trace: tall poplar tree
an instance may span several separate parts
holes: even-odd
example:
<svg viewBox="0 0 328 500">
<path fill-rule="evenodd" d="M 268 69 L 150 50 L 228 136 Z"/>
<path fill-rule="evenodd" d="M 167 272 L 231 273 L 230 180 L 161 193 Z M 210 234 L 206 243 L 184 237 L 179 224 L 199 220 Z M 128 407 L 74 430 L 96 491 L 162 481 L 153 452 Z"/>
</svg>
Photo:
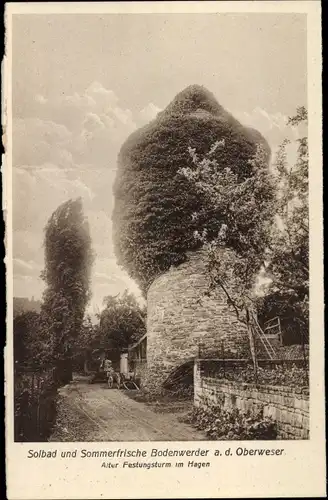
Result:
<svg viewBox="0 0 328 500">
<path fill-rule="evenodd" d="M 90 283 L 93 255 L 88 222 L 83 213 L 82 199 L 73 200 L 69 200 L 58 207 L 51 216 L 45 228 L 45 237 L 44 241 L 45 253 L 45 266 L 42 276 L 46 284 L 41 311 L 41 317 L 45 331 L 50 338 L 53 357 L 57 364 L 60 383 L 68 383 L 72 378 L 71 350 L 74 341 L 80 333 L 86 308 L 90 298 Z"/>
</svg>

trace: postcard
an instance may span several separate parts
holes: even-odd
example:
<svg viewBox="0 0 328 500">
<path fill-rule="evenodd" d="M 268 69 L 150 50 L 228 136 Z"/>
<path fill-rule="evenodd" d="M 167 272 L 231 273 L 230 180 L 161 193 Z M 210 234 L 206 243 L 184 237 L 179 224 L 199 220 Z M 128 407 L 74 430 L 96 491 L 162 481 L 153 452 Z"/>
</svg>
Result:
<svg viewBox="0 0 328 500">
<path fill-rule="evenodd" d="M 321 5 L 319 1 L 273 1 L 155 2 L 14 3 L 5 5 L 6 51 L 3 63 L 3 167 L 7 302 L 6 373 L 6 457 L 7 495 L 10 500 L 81 499 L 322 497 L 326 495 L 322 181 Z"/>
</svg>

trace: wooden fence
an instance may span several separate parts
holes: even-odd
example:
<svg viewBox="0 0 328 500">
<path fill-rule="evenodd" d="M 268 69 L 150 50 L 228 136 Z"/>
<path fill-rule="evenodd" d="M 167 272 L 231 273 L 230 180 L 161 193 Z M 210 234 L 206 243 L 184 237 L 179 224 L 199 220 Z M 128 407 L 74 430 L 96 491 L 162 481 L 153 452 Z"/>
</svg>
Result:
<svg viewBox="0 0 328 500">
<path fill-rule="evenodd" d="M 37 372 L 21 371 L 15 374 L 14 385 L 14 432 L 15 442 L 41 442 L 46 441 L 49 436 L 56 417 L 56 401 L 58 385 L 55 368 L 52 368 L 46 371 Z"/>
</svg>

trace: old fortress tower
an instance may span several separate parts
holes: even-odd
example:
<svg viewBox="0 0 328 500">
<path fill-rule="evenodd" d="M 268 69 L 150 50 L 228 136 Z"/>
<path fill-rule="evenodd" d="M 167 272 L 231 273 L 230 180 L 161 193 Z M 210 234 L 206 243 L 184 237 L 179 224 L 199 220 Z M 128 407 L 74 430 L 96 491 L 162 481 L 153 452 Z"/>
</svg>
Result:
<svg viewBox="0 0 328 500">
<path fill-rule="evenodd" d="M 194 232 L 198 228 L 192 217 L 193 212 L 198 211 L 205 216 L 199 224 L 209 224 L 215 231 L 220 225 L 220 214 L 211 214 L 206 205 L 179 173 L 180 168 L 191 165 L 187 147 L 193 147 L 201 155 L 207 153 L 216 140 L 225 139 L 227 146 L 217 159 L 220 166 L 234 169 L 241 179 L 250 175 L 248 161 L 254 154 L 258 143 L 262 144 L 270 155 L 267 143 L 258 132 L 244 127 L 219 104 L 211 93 L 199 86 L 191 86 L 183 91 L 149 124 L 131 135 L 122 147 L 118 161 L 118 173 L 114 189 L 115 203 L 113 218 L 115 250 L 120 263 L 140 285 L 147 299 L 147 374 L 144 383 L 160 386 L 171 371 L 197 354 L 199 343 L 220 349 L 224 340 L 224 347 L 233 355 L 244 356 L 249 344 L 245 327 L 238 321 L 232 308 L 228 306 L 224 292 L 216 294 L 214 299 L 205 295 L 208 288 L 208 278 L 206 270 L 206 256 L 199 243 L 195 241 Z M 226 250 L 222 249 L 220 258 L 225 259 Z"/>
<path fill-rule="evenodd" d="M 208 277 L 205 267 L 205 261 L 206 257 L 201 250 L 196 250 L 188 255 L 186 262 L 169 270 L 154 280 L 148 291 L 147 298 L 147 358 L 148 368 L 151 372 L 151 378 L 164 378 L 177 366 L 197 355 L 200 343 L 205 345 L 207 349 L 216 348 L 220 353 L 223 343 L 225 351 L 231 355 L 243 357 L 248 348 L 248 339 L 247 332 L 242 323 L 238 322 L 234 312 L 227 304 L 225 293 L 216 293 L 215 299 L 206 296 L 208 289 Z"/>
</svg>

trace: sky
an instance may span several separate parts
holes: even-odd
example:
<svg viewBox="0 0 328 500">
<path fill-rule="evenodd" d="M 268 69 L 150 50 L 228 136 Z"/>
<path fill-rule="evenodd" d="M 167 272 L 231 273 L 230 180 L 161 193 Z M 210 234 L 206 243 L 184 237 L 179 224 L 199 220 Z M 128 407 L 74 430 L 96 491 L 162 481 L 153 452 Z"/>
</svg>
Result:
<svg viewBox="0 0 328 500">
<path fill-rule="evenodd" d="M 52 212 L 66 199 L 82 197 L 85 213 L 89 221 L 93 247 L 97 255 L 92 274 L 92 298 L 89 308 L 91 314 L 101 309 L 104 297 L 128 289 L 140 297 L 139 288 L 117 264 L 113 249 L 111 216 L 113 205 L 112 187 L 116 172 L 116 158 L 122 144 L 132 131 L 153 119 L 181 90 L 192 84 L 201 84 L 213 92 L 220 104 L 230 111 L 243 123 L 258 129 L 266 138 L 274 150 L 290 132 L 286 125 L 287 117 L 294 114 L 298 106 L 307 105 L 306 41 L 306 16 L 298 14 L 121 14 L 91 15 L 76 14 L 40 15 L 13 15 L 13 72 L 12 76 L 13 108 L 13 220 L 14 296 L 41 299 L 44 284 L 39 277 L 43 266 L 43 229 Z"/>
</svg>

